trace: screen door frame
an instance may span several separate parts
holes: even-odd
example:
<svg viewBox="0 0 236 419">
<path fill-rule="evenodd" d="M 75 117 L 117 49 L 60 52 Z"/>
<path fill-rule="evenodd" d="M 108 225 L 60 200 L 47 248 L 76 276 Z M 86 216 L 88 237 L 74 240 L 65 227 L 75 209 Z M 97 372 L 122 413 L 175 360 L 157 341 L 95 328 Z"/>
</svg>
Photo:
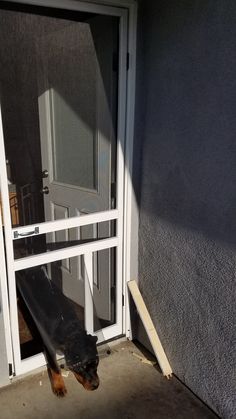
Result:
<svg viewBox="0 0 236 419">
<path fill-rule="evenodd" d="M 119 50 L 119 78 L 118 101 L 118 123 L 117 146 L 117 205 L 116 209 L 81 217 L 73 218 L 74 226 L 87 225 L 108 220 L 117 220 L 117 233 L 115 237 L 84 245 L 77 246 L 72 249 L 64 249 L 63 258 L 71 257 L 81 254 L 85 255 L 89 279 L 91 283 L 92 253 L 103 249 L 116 247 L 117 251 L 117 293 L 116 324 L 101 331 L 105 340 L 113 338 L 127 331 L 128 325 L 123 323 L 123 289 L 124 285 L 122 278 L 129 268 L 130 260 L 125 266 L 123 257 L 125 252 L 125 261 L 127 262 L 130 251 L 127 247 L 131 244 L 130 231 L 130 221 L 127 217 L 131 211 L 131 179 L 130 170 L 131 166 L 132 146 L 125 144 L 125 137 L 132 134 L 133 130 L 132 124 L 134 115 L 134 75 L 130 73 L 127 81 L 127 59 L 128 47 L 134 43 L 135 37 L 128 28 L 128 8 L 108 6 L 94 3 L 67 0 L 23 1 L 27 4 L 75 10 L 120 17 Z M 25 360 L 21 360 L 20 351 L 17 312 L 15 278 L 15 271 L 25 268 L 45 263 L 45 255 L 37 255 L 17 260 L 14 260 L 13 249 L 14 230 L 11 225 L 8 191 L 3 132 L 0 125 L 0 181 L 4 222 L 5 241 L 8 279 L 10 311 L 11 339 L 8 332 L 8 342 L 12 340 L 14 364 L 14 371 L 16 375 L 25 373 L 45 364 L 45 359 L 42 353 Z M 62 227 L 61 221 L 65 224 L 63 228 L 71 227 L 71 219 L 42 223 L 45 233 L 55 231 Z M 89 291 L 87 293 L 88 306 L 85 310 L 87 314 L 87 327 L 91 330 L 91 313 L 89 313 L 92 303 Z M 56 253 L 61 251 L 52 251 L 47 257 L 48 262 L 61 259 L 62 254 Z M 126 127 L 126 119 L 130 115 L 131 123 Z M 29 226 L 16 229 L 20 231 L 29 230 Z M 8 355 L 10 360 L 12 356 L 9 348 Z M 133 83 L 127 85 L 129 78 Z M 124 247 L 124 238 L 128 240 Z M 121 1 L 123 7 L 125 2 Z M 127 195 L 128 199 L 124 200 Z M 5 317 L 8 324 L 7 316 Z M 21 3 L 15 0 L 14 2 Z"/>
</svg>

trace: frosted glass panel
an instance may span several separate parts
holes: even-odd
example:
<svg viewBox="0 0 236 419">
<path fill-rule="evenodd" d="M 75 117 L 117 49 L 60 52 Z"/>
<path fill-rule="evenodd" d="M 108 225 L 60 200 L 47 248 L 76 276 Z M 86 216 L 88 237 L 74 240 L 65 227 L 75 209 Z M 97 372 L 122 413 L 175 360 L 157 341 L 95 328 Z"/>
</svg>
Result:
<svg viewBox="0 0 236 419">
<path fill-rule="evenodd" d="M 69 184 L 91 189 L 96 189 L 96 110 L 97 93 L 96 90 L 98 73 L 97 70 L 97 58 L 93 39 L 89 24 L 81 24 L 79 29 L 74 25 L 68 27 L 64 38 L 69 38 L 69 48 L 63 45 L 63 53 L 59 55 L 54 51 L 49 59 L 49 66 L 50 70 L 49 74 L 50 96 L 52 116 L 53 130 L 54 179 L 61 183 Z M 66 69 L 66 71 L 59 71 L 59 69 Z M 83 44 L 80 43 L 83 38 Z"/>
<path fill-rule="evenodd" d="M 54 179 L 59 182 L 84 187 L 90 189 L 95 189 L 96 187 L 95 171 L 96 161 L 95 157 L 96 149 L 96 140 L 92 127 L 88 125 L 81 119 L 80 115 L 76 113 L 55 90 L 51 94 L 53 109 L 53 121 L 55 137 L 54 138 Z M 93 111 L 92 108 L 90 114 L 91 122 L 91 126 L 94 121 L 92 121 Z"/>
</svg>

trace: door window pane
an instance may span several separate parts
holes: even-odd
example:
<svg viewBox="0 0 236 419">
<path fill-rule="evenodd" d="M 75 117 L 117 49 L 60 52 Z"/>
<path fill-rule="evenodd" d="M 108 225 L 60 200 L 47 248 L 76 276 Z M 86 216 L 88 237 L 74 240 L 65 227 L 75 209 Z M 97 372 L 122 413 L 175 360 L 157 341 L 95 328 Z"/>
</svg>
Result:
<svg viewBox="0 0 236 419">
<path fill-rule="evenodd" d="M 97 155 L 96 150 L 95 116 L 95 102 L 90 99 L 96 97 L 94 86 L 90 86 L 92 91 L 86 93 L 86 80 L 81 80 L 77 89 L 73 88 L 71 84 L 67 82 L 66 96 L 59 94 L 55 89 L 51 89 L 50 95 L 53 121 L 53 176 L 55 180 L 61 183 L 73 185 L 88 189 L 97 189 L 96 180 Z M 70 106 L 65 97 L 69 97 L 73 101 L 73 96 L 77 96 L 74 100 L 74 107 Z M 80 116 L 82 107 L 85 113 L 88 123 L 83 121 Z M 88 84 L 93 85 L 94 80 L 91 79 Z M 90 73 L 94 78 L 95 74 Z M 78 101 L 83 101 L 82 105 Z"/>
<path fill-rule="evenodd" d="M 81 23 L 68 26 L 58 34 L 48 36 L 45 40 L 45 46 L 41 48 L 44 55 L 42 59 L 47 64 L 44 76 L 50 90 L 50 104 L 53 142 L 53 165 L 54 179 L 59 182 L 96 190 L 96 176 L 97 156 L 96 150 L 98 122 L 96 116 L 96 110 L 98 101 L 99 85 L 103 81 L 99 79 L 99 66 L 93 36 L 90 25 L 86 23 Z"/>
</svg>

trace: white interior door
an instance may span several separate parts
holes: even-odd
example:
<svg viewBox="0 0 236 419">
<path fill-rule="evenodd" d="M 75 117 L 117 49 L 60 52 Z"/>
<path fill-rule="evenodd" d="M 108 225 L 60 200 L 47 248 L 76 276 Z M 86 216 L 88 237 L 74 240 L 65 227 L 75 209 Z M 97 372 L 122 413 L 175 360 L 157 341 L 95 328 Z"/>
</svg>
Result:
<svg viewBox="0 0 236 419">
<path fill-rule="evenodd" d="M 40 74 L 39 79 L 40 86 L 39 109 L 42 167 L 46 175 L 43 179 L 45 218 L 51 220 L 66 219 L 72 217 L 110 209 L 113 203 L 111 194 L 115 180 L 116 124 L 116 96 L 117 70 L 112 62 L 117 54 L 117 31 L 110 17 L 102 16 L 98 18 L 91 18 L 84 23 L 71 24 L 59 31 L 51 33 L 37 40 L 37 45 Z M 94 301 L 98 317 L 111 321 L 112 291 L 112 257 L 110 249 L 93 255 Z M 82 256 L 77 258 L 64 260 L 61 266 L 54 266 L 54 277 L 60 278 L 61 284 L 66 295 L 84 307 L 84 282 L 86 275 Z M 83 227 L 73 231 L 65 230 L 50 235 L 47 240 L 60 246 L 87 240 L 109 237 L 112 233 L 111 222 Z"/>
</svg>

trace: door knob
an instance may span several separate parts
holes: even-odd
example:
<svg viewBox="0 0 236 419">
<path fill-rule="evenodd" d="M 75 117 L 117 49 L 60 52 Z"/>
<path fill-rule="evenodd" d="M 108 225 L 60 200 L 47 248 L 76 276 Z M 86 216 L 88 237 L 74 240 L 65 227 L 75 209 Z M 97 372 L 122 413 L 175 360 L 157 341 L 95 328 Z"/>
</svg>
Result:
<svg viewBox="0 0 236 419">
<path fill-rule="evenodd" d="M 42 194 L 49 194 L 49 188 L 46 186 L 42 188 L 41 191 Z"/>
<path fill-rule="evenodd" d="M 49 170 L 43 170 L 42 174 L 42 178 L 47 178 L 49 174 L 48 171 Z"/>
</svg>

